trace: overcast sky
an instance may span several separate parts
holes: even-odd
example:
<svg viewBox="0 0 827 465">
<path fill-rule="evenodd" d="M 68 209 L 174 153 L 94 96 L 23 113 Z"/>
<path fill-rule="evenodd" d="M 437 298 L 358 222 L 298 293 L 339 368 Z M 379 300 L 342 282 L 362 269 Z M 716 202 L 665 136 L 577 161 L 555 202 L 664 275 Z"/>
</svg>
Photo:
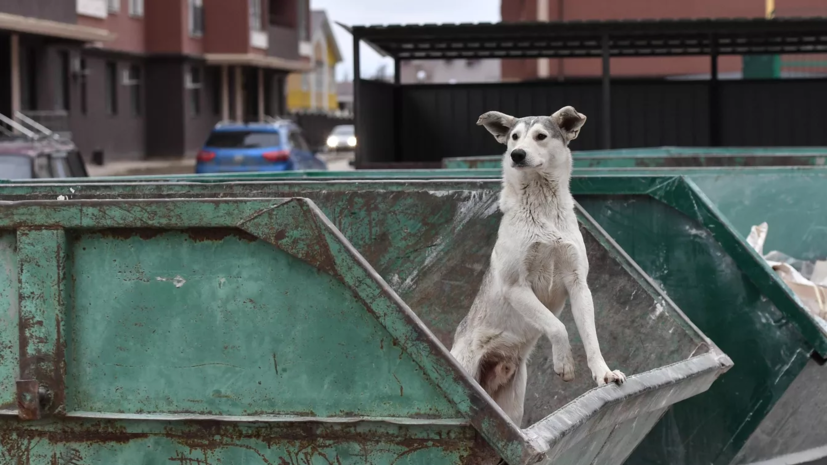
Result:
<svg viewBox="0 0 827 465">
<path fill-rule="evenodd" d="M 351 35 L 334 23 L 339 22 L 350 26 L 361 25 L 412 24 L 437 23 L 490 22 L 500 21 L 500 0 L 310 0 L 311 8 L 326 10 L 336 36 L 338 44 L 345 61 L 337 67 L 336 75 L 338 80 L 345 76 L 352 77 L 353 73 L 352 51 L 353 45 Z M 387 74 L 393 74 L 392 60 L 383 58 L 362 43 L 360 51 L 362 76 L 372 76 L 383 63 L 387 63 Z"/>
</svg>

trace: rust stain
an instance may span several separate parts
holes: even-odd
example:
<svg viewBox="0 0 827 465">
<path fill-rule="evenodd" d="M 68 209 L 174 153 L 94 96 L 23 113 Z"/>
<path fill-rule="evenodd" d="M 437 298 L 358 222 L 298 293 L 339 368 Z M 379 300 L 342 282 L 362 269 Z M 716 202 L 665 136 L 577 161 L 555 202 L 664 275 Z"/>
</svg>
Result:
<svg viewBox="0 0 827 465">
<path fill-rule="evenodd" d="M 258 240 L 255 236 L 239 229 L 231 228 L 195 228 L 191 229 L 187 229 L 186 232 L 190 239 L 196 242 L 219 241 L 229 238 L 233 238 L 248 242 L 254 242 Z"/>
<path fill-rule="evenodd" d="M 125 240 L 135 237 L 145 240 L 149 240 L 168 232 L 170 230 L 146 228 L 114 228 L 110 229 L 101 229 L 94 232 L 99 236 L 105 238 L 109 238 L 121 240 Z"/>
<path fill-rule="evenodd" d="M 244 231 L 234 228 L 228 228 L 190 228 L 182 231 L 194 242 L 214 242 L 223 240 L 230 237 L 238 239 L 247 242 L 254 242 L 258 239 L 254 236 Z M 95 233 L 101 237 L 123 240 L 137 237 L 144 240 L 149 240 L 165 234 L 176 233 L 180 231 L 168 229 L 140 228 L 113 228 L 96 230 Z"/>
</svg>

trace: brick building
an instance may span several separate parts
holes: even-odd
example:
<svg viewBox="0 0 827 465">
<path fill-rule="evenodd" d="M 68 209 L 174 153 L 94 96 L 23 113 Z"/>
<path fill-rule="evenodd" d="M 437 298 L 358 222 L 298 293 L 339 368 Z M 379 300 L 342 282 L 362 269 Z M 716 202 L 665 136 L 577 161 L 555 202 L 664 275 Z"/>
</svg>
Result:
<svg viewBox="0 0 827 465">
<path fill-rule="evenodd" d="M 536 21 L 570 21 L 687 18 L 745 18 L 766 17 L 768 7 L 773 8 L 771 0 L 606 0 L 501 0 L 501 13 L 503 22 Z M 502 60 L 502 80 L 507 81 L 538 79 L 559 79 L 577 77 L 596 77 L 601 75 L 601 59 L 555 59 Z M 624 77 L 708 76 L 710 69 L 709 59 L 705 57 L 649 57 L 643 58 L 612 58 L 611 63 L 612 76 Z M 774 0 L 774 11 L 776 17 L 810 16 L 827 16 L 827 3 L 823 0 Z M 740 76 L 743 64 L 740 56 L 721 56 L 719 60 L 719 76 Z M 808 56 L 806 60 L 816 63 L 825 57 Z M 785 57 L 789 63 L 802 62 L 794 57 Z"/>
<path fill-rule="evenodd" d="M 285 112 L 285 78 L 289 72 L 307 69 L 309 65 L 301 52 L 309 52 L 309 0 L 6 0 L 0 3 L 0 62 L 9 66 L 0 66 L 0 112 L 7 115 L 20 111 L 69 132 L 85 157 L 98 148 L 105 151 L 107 160 L 191 155 L 196 152 L 215 123 L 223 119 L 256 119 Z"/>
</svg>

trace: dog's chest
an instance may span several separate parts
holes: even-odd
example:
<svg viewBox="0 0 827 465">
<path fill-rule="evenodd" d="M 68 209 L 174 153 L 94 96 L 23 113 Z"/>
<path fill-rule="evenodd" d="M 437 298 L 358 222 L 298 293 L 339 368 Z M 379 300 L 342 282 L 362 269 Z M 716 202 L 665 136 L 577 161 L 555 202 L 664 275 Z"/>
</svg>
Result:
<svg viewBox="0 0 827 465">
<path fill-rule="evenodd" d="M 529 245 L 525 259 L 526 261 L 525 265 L 531 278 L 536 278 L 541 280 L 550 279 L 553 273 L 557 248 L 561 244 L 559 237 L 555 237 L 551 241 L 536 241 Z"/>
</svg>

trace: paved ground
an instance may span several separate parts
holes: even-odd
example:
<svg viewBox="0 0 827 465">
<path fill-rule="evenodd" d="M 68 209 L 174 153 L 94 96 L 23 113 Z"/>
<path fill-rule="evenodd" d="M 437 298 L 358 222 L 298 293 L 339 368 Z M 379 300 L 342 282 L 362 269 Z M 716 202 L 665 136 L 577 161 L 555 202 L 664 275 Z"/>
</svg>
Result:
<svg viewBox="0 0 827 465">
<path fill-rule="evenodd" d="M 87 169 L 91 177 L 112 176 L 170 175 L 175 174 L 190 174 L 195 172 L 195 159 L 177 159 L 173 160 L 129 161 L 107 163 L 103 167 L 91 164 L 87 165 Z M 354 157 L 354 153 L 343 153 L 339 154 L 322 154 L 318 156 L 327 162 L 329 171 L 350 171 L 354 169 L 350 164 Z"/>
</svg>

